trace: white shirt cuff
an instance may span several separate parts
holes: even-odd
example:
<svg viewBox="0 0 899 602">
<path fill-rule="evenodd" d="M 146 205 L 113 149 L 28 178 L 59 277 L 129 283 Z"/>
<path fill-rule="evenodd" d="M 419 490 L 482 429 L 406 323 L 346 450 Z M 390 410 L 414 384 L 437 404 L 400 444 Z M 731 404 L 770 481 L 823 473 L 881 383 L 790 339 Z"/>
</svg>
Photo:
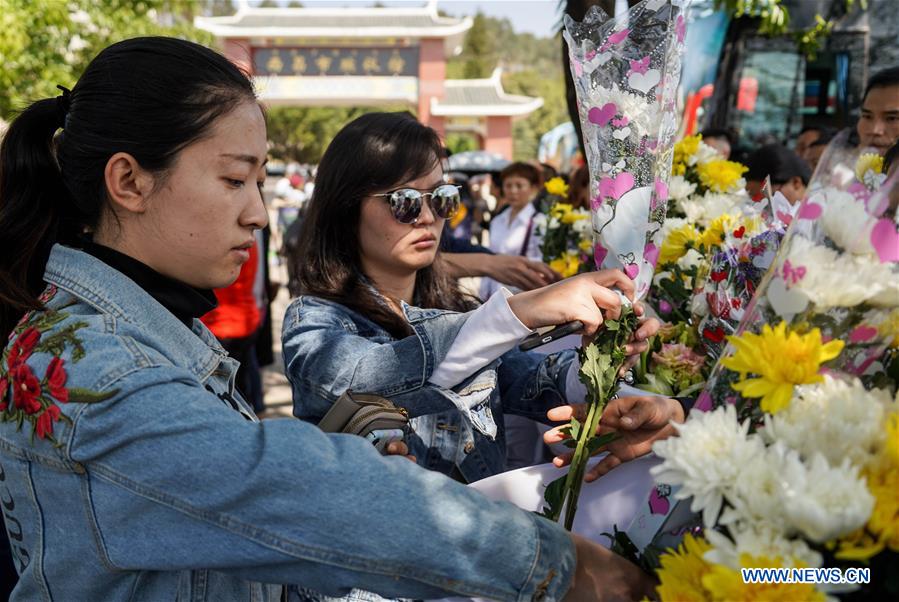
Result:
<svg viewBox="0 0 899 602">
<path fill-rule="evenodd" d="M 513 295 L 504 286 L 485 303 L 472 312 L 465 324 L 460 330 L 445 357 L 435 369 L 428 382 L 446 388 L 452 388 L 513 348 L 524 338 L 531 334 L 531 330 L 525 326 L 511 310 L 507 299 Z"/>
</svg>

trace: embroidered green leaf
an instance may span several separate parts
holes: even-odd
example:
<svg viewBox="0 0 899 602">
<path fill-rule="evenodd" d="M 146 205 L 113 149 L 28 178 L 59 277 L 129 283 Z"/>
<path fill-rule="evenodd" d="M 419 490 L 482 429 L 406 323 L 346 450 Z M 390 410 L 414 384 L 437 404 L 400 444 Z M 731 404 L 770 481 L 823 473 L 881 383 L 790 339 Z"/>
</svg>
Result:
<svg viewBox="0 0 899 602">
<path fill-rule="evenodd" d="M 57 324 L 63 321 L 68 317 L 68 313 L 53 311 L 47 311 L 42 314 L 41 317 L 27 325 L 33 327 L 42 332 L 50 330 Z"/>
<path fill-rule="evenodd" d="M 47 353 L 59 357 L 64 353 L 67 346 L 72 346 L 72 361 L 76 362 L 83 358 L 85 353 L 83 346 L 80 340 L 76 335 L 76 331 L 89 325 L 84 322 L 76 322 L 65 327 L 42 339 L 40 343 L 35 347 L 35 351 Z"/>
<path fill-rule="evenodd" d="M 80 388 L 68 388 L 69 398 L 69 402 L 84 403 L 93 403 L 105 401 L 115 396 L 119 391 L 118 389 L 102 393 Z"/>
</svg>

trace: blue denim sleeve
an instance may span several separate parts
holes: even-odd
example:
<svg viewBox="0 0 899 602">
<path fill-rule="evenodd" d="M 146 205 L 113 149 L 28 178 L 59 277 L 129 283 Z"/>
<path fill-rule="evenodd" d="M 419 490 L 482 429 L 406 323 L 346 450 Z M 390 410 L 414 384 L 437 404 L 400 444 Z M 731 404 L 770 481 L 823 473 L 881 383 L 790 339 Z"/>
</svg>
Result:
<svg viewBox="0 0 899 602">
<path fill-rule="evenodd" d="M 387 397 L 408 409 L 412 417 L 449 410 L 455 407 L 450 399 L 427 381 L 437 365 L 445 356 L 469 314 L 442 313 L 411 321 L 415 334 L 399 340 L 375 336 L 363 332 L 347 317 L 327 308 L 306 305 L 301 297 L 288 308 L 283 325 L 282 346 L 286 374 L 292 385 L 295 416 L 308 420 L 317 419 L 324 415 L 336 399 L 348 389 Z"/>
<path fill-rule="evenodd" d="M 382 457 L 364 438 L 328 434 L 295 418 L 248 422 L 194 382 L 191 375 L 174 367 L 138 369 L 114 385 L 126 392 L 103 403 L 85 405 L 75 417 L 67 454 L 87 474 L 81 500 L 68 500 L 90 514 L 98 546 L 108 566 L 123 570 L 177 570 L 206 568 L 257 581 L 296 584 L 337 596 L 356 586 L 390 597 L 433 598 L 452 594 L 513 601 L 561 599 L 570 584 L 575 562 L 573 544 L 563 528 L 506 503 L 494 502 L 440 474 L 424 470 L 402 457 Z"/>
<path fill-rule="evenodd" d="M 516 348 L 503 355 L 498 376 L 503 408 L 505 412 L 524 416 L 543 423 L 549 423 L 546 414 L 548 409 L 567 403 L 566 390 L 566 379 L 569 366 L 576 358 L 576 350 L 567 350 L 547 355 L 521 351 Z"/>
</svg>

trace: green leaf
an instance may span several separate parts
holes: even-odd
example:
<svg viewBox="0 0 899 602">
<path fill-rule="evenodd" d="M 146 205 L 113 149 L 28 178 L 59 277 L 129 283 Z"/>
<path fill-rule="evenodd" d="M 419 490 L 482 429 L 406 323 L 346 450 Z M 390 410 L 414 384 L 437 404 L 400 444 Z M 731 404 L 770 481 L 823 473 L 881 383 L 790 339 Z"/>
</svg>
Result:
<svg viewBox="0 0 899 602">
<path fill-rule="evenodd" d="M 580 436 L 582 425 L 576 417 L 572 417 L 568 426 L 567 432 L 571 438 L 575 440 L 579 438 Z"/>
<path fill-rule="evenodd" d="M 618 330 L 620 326 L 619 320 L 609 319 L 603 323 L 605 330 L 612 332 L 614 332 Z"/>
<path fill-rule="evenodd" d="M 542 515 L 555 521 L 560 515 L 562 510 L 565 494 L 564 487 L 567 475 L 563 475 L 550 483 L 545 489 L 544 494 L 544 500 L 546 504 L 543 510 Z"/>
<path fill-rule="evenodd" d="M 609 432 L 588 440 L 587 445 L 588 453 L 591 455 L 600 448 L 614 441 L 620 437 L 620 434 L 616 432 Z"/>
<path fill-rule="evenodd" d="M 93 403 L 105 401 L 115 396 L 119 391 L 118 389 L 102 393 L 80 388 L 68 388 L 69 398 L 69 402 L 82 403 Z"/>
</svg>

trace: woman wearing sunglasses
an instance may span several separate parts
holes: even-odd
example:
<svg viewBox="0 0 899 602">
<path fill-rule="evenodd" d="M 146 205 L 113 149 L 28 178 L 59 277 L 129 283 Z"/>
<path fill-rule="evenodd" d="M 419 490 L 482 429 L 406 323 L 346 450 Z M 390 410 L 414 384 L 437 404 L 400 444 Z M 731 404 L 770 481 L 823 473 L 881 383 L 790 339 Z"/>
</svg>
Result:
<svg viewBox="0 0 899 602">
<path fill-rule="evenodd" d="M 612 286 L 631 296 L 634 285 L 617 270 L 592 273 L 512 296 L 505 290 L 480 307 L 443 273 L 438 247 L 444 220 L 451 216 L 460 199 L 454 186 L 443 183 L 442 146 L 437 134 L 407 113 L 374 113 L 360 117 L 339 132 L 320 161 L 316 190 L 308 208 L 298 270 L 302 293 L 287 310 L 282 338 L 286 370 L 293 387 L 295 416 L 317 423 L 345 390 L 379 394 L 406 408 L 413 421 L 408 446 L 420 465 L 469 483 L 505 470 L 504 411 L 547 422 L 546 411 L 569 401 L 584 401 L 573 350 L 548 356 L 519 352 L 516 345 L 535 328 L 580 319 L 590 335 L 601 325 L 603 312 L 617 314 L 620 302 Z M 657 321 L 648 321 L 638 333 L 644 341 L 657 327 Z M 633 343 L 630 353 L 640 353 L 646 343 Z"/>
<path fill-rule="evenodd" d="M 197 318 L 215 304 L 211 289 L 230 285 L 248 259 L 254 231 L 265 226 L 266 214 L 259 188 L 265 177 L 266 125 L 249 79 L 224 57 L 197 44 L 170 38 L 139 38 L 113 44 L 94 59 L 71 91 L 33 103 L 13 121 L 0 146 L 0 335 L 8 343 L 0 355 L 0 503 L 18 580 L 10 600 L 281 601 L 282 583 L 293 583 L 338 596 L 358 585 L 388 595 L 430 599 L 455 594 L 497 599 L 596 600 L 603 596 L 640 597 L 648 586 L 636 567 L 605 550 L 507 504 L 490 503 L 471 490 L 400 458 L 384 457 L 362 438 L 324 435 L 317 427 L 292 419 L 258 421 L 234 387 L 235 364 Z M 470 518 L 470 522 L 445 529 L 441 511 Z"/>
</svg>

